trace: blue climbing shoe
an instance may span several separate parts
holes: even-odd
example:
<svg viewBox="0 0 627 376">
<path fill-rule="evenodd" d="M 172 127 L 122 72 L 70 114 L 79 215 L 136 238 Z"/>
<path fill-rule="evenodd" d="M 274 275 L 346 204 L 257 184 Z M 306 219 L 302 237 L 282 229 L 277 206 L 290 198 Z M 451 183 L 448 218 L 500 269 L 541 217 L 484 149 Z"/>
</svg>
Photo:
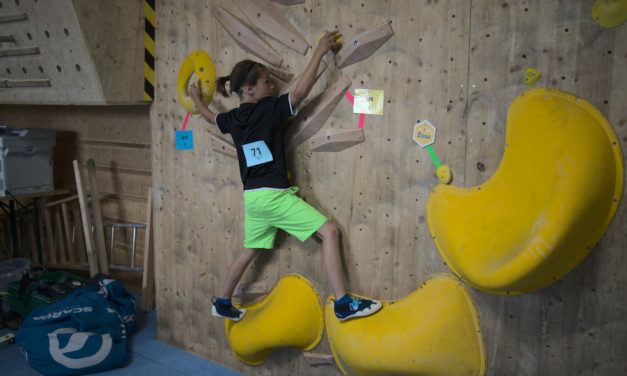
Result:
<svg viewBox="0 0 627 376">
<path fill-rule="evenodd" d="M 231 304 L 225 304 L 219 301 L 215 296 L 211 300 L 213 304 L 212 309 L 212 315 L 216 317 L 221 317 L 235 321 L 239 321 L 243 317 L 247 310 L 243 308 L 237 309 Z"/>
<path fill-rule="evenodd" d="M 334 303 L 334 311 L 336 316 L 338 320 L 342 321 L 353 318 L 368 316 L 376 312 L 381 309 L 382 305 L 381 303 L 375 300 L 364 299 L 356 298 L 352 298 L 349 302 L 342 304 Z"/>
</svg>

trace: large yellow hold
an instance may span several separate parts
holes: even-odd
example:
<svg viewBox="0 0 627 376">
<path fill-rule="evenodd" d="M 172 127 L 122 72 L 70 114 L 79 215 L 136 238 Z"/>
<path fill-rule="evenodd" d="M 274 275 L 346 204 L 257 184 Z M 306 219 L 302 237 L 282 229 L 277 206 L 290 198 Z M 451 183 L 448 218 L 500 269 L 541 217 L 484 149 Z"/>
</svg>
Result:
<svg viewBox="0 0 627 376">
<path fill-rule="evenodd" d="M 534 89 L 521 94 L 512 104 L 508 115 L 504 155 L 500 165 L 492 177 L 480 186 L 468 188 L 440 185 L 435 188 L 429 198 L 427 209 L 429 226 L 439 251 L 453 271 L 471 286 L 486 292 L 498 294 L 520 294 L 534 291 L 550 284 L 574 268 L 599 241 L 617 210 L 623 190 L 624 168 L 620 144 L 610 124 L 593 105 L 571 94 L 552 89 Z"/>
<path fill-rule="evenodd" d="M 276 285 L 268 295 L 259 302 L 243 306 L 247 311 L 243 318 L 237 322 L 226 319 L 225 323 L 227 336 L 232 350 L 239 360 L 250 365 L 261 365 L 270 353 L 280 347 L 297 347 L 307 352 L 317 346 L 324 333 L 324 325 L 322 303 L 316 291 L 311 283 L 303 277 L 298 275 L 287 275 L 279 280 Z"/>
<path fill-rule="evenodd" d="M 328 301 L 325 310 L 327 333 L 332 351 L 338 366 L 345 375 L 386 375 L 473 376 L 484 375 L 486 371 L 485 349 L 482 338 L 478 315 L 472 298 L 462 283 L 456 277 L 446 274 L 435 274 L 407 297 L 393 302 L 382 302 L 384 308 L 371 316 L 353 319 L 341 322 L 336 319 L 332 303 Z"/>
<path fill-rule="evenodd" d="M 216 85 L 216 73 L 214 64 L 210 56 L 202 50 L 198 50 L 193 52 L 184 59 L 179 70 L 177 81 L 177 86 L 179 101 L 185 110 L 190 113 L 195 114 L 200 112 L 189 95 L 189 89 L 190 79 L 195 76 L 194 84 L 200 81 L 202 102 L 207 107 L 212 100 Z"/>
</svg>

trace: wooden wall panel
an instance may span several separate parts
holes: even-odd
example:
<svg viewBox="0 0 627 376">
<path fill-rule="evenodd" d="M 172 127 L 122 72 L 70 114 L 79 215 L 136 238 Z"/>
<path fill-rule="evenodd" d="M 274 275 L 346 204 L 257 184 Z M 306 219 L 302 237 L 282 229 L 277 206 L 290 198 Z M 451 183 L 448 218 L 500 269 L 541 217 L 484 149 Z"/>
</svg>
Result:
<svg viewBox="0 0 627 376">
<path fill-rule="evenodd" d="M 560 2 L 463 0 L 433 1 L 390 0 L 377 2 L 319 0 L 293 6 L 278 6 L 311 44 L 325 30 L 339 28 L 346 40 L 383 22 L 391 22 L 395 35 L 368 59 L 341 70 L 352 80 L 351 92 L 357 88 L 385 90 L 384 116 L 365 116 L 365 142 L 338 153 L 310 153 L 304 143 L 287 156 L 293 184 L 300 187 L 299 195 L 337 223 L 342 230 L 343 256 L 349 290 L 383 300 L 401 299 L 436 272 L 450 272 L 433 243 L 426 222 L 426 203 L 431 189 L 438 184 L 432 160 L 410 139 L 415 122 L 427 119 L 437 127 L 435 150 L 441 161 L 451 167 L 454 185 L 475 186 L 492 176 L 502 157 L 507 110 L 513 99 L 527 88 L 523 83 L 524 71 L 532 66 L 544 75 L 536 85 L 571 91 L 596 105 L 613 124 L 623 145 L 627 142 L 625 94 L 626 66 L 625 25 L 611 30 L 599 28 L 589 16 L 589 1 Z M 210 7 L 218 5 L 246 20 L 234 4 L 225 0 L 180 2 L 157 0 L 157 86 L 155 104 L 151 109 L 152 157 L 155 206 L 158 336 L 163 341 L 250 374 L 340 374 L 336 366 L 310 368 L 296 349 L 277 350 L 261 367 L 247 367 L 235 359 L 228 345 L 222 320 L 210 317 L 210 296 L 218 294 L 227 269 L 241 247 L 244 235 L 241 185 L 236 160 L 211 150 L 210 135 L 218 131 L 195 115 L 186 126 L 194 134 L 194 150 L 175 150 L 175 130 L 180 130 L 185 114 L 177 99 L 176 82 L 179 65 L 190 52 L 201 48 L 213 56 L 218 75 L 226 75 L 238 60 L 250 58 L 214 20 Z M 538 292 L 517 297 L 495 296 L 473 291 L 482 323 L 490 375 L 586 374 L 617 375 L 627 372 L 625 310 L 622 304 L 625 279 L 623 250 L 627 247 L 624 202 L 598 248 L 573 271 L 558 282 Z M 299 273 L 310 279 L 324 300 L 331 293 L 321 260 L 321 243 L 313 238 L 303 243 L 281 232 L 273 251 L 263 253 L 245 274 L 242 283 L 263 281 L 270 287 L 285 273 Z M 344 97 L 322 129 L 349 129 L 357 126 L 358 116 Z M 267 38 L 268 43 L 283 57 L 283 69 L 296 74 L 303 70 L 312 52 L 302 56 Z M 309 101 L 340 76 L 330 55 L 325 58 L 329 66 L 313 89 Z M 237 99 L 215 96 L 210 109 L 223 112 L 239 104 Z M 314 352 L 330 353 L 326 337 Z"/>
</svg>

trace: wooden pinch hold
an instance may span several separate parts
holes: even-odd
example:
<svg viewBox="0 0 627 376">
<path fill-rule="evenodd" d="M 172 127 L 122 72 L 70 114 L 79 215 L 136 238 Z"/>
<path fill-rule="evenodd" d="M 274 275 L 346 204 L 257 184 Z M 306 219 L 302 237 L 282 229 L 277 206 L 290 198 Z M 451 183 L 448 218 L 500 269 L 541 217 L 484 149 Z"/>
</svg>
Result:
<svg viewBox="0 0 627 376">
<path fill-rule="evenodd" d="M 332 354 L 320 354 L 309 352 L 303 352 L 303 356 L 307 359 L 309 366 L 332 365 L 336 364 L 334 358 Z"/>
<path fill-rule="evenodd" d="M 291 151 L 299 145 L 304 142 L 318 132 L 330 116 L 352 82 L 346 75 L 342 75 L 335 83 L 325 90 L 322 94 L 300 111 L 288 127 L 285 136 L 286 151 Z"/>
<path fill-rule="evenodd" d="M 36 46 L 30 46 L 28 47 L 18 47 L 14 48 L 0 49 L 0 57 L 15 56 L 28 55 L 39 54 L 40 52 L 39 48 Z"/>
<path fill-rule="evenodd" d="M 269 291 L 266 282 L 254 282 L 254 283 L 238 285 L 235 289 L 233 294 L 233 298 L 244 300 L 249 300 L 257 298 L 266 295 Z"/>
<path fill-rule="evenodd" d="M 390 24 L 387 23 L 383 25 L 359 34 L 353 38 L 350 42 L 346 43 L 337 54 L 335 59 L 338 70 L 367 58 L 383 45 L 386 41 L 390 39 L 394 34 Z"/>
<path fill-rule="evenodd" d="M 230 143 L 215 136 L 212 134 L 210 134 L 212 150 L 230 157 L 237 159 L 237 152 L 235 146 Z"/>
<path fill-rule="evenodd" d="M 292 73 L 271 67 L 266 67 L 269 71 L 271 75 L 279 79 L 284 82 L 289 82 L 294 78 L 294 74 Z"/>
<path fill-rule="evenodd" d="M 275 66 L 280 67 L 282 63 L 282 58 L 275 53 L 265 41 L 256 34 L 247 26 L 230 13 L 219 6 L 212 7 L 212 13 L 217 20 L 231 36 L 240 47 L 246 51 Z"/>
<path fill-rule="evenodd" d="M 278 10 L 274 4 L 267 0 L 233 0 L 254 26 L 266 34 L 270 36 L 286 46 L 304 55 L 305 55 L 310 45 L 300 33 L 286 17 Z"/>
<path fill-rule="evenodd" d="M 364 132 L 362 128 L 356 129 L 328 130 L 323 132 L 323 134 L 312 137 L 309 141 L 310 152 L 338 152 L 346 149 L 365 141 Z"/>
<path fill-rule="evenodd" d="M 27 20 L 28 16 L 26 12 L 18 12 L 20 13 L 4 14 L 0 15 L 0 23 L 11 22 Z"/>
<path fill-rule="evenodd" d="M 0 35 L 0 43 L 5 42 L 15 42 L 15 39 L 13 35 Z"/>
<path fill-rule="evenodd" d="M 281 95 L 292 91 L 295 89 L 298 82 L 300 80 L 301 74 L 299 74 L 291 79 L 286 85 L 282 88 L 280 93 Z M 327 65 L 324 61 L 322 59 L 316 74 L 316 80 L 320 77 L 327 67 Z"/>
<path fill-rule="evenodd" d="M 19 79 L 17 80 L 0 80 L 0 88 L 5 88 L 26 87 L 52 87 L 50 79 Z"/>
<path fill-rule="evenodd" d="M 272 0 L 273 2 L 288 6 L 292 5 L 296 5 L 305 3 L 306 0 Z"/>
</svg>

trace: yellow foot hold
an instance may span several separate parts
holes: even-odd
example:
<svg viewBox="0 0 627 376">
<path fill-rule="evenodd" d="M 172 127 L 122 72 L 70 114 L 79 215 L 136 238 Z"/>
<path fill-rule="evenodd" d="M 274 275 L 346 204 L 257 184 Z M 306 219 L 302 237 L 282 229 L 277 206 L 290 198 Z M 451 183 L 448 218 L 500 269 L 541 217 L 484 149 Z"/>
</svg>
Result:
<svg viewBox="0 0 627 376">
<path fill-rule="evenodd" d="M 195 74 L 195 84 L 199 79 L 201 82 L 201 96 L 203 102 L 207 107 L 212 100 L 216 84 L 216 73 L 214 64 L 210 56 L 202 50 L 198 50 L 193 52 L 184 59 L 178 73 L 177 86 L 179 100 L 184 109 L 188 112 L 194 114 L 198 114 L 199 112 L 189 94 L 189 84 L 193 74 Z"/>
<path fill-rule="evenodd" d="M 613 28 L 621 25 L 627 18 L 627 0 L 596 0 L 592 7 L 591 12 L 593 20 L 599 25 L 605 28 Z"/>
<path fill-rule="evenodd" d="M 427 205 L 429 227 L 437 247 L 451 269 L 473 287 L 489 293 L 514 295 L 531 292 L 550 284 L 574 268 L 599 241 L 617 210 L 623 190 L 624 168 L 620 143 L 611 126 L 600 112 L 589 103 L 568 93 L 549 89 L 534 89 L 521 94 L 511 105 L 507 121 L 505 152 L 500 165 L 492 177 L 482 186 L 468 188 L 440 185 L 433 189 Z"/>
<path fill-rule="evenodd" d="M 316 291 L 311 283 L 303 277 L 298 275 L 288 275 L 279 280 L 276 285 L 266 297 L 257 303 L 241 306 L 247 309 L 246 315 L 238 323 L 231 320 L 225 320 L 226 332 L 232 350 L 240 361 L 250 365 L 261 365 L 270 353 L 280 347 L 299 347 L 305 352 L 315 348 L 323 336 L 324 330 L 322 303 Z"/>
<path fill-rule="evenodd" d="M 524 81 L 525 85 L 530 86 L 531 86 L 536 83 L 539 78 L 541 77 L 541 73 L 537 70 L 532 68 L 528 68 L 526 72 L 524 77 Z"/>
<path fill-rule="evenodd" d="M 451 182 L 452 178 L 451 172 L 449 166 L 445 165 L 441 165 L 443 166 L 438 167 L 436 171 L 436 174 L 439 180 L 444 184 L 448 184 Z"/>
<path fill-rule="evenodd" d="M 486 368 L 485 353 L 478 316 L 473 300 L 463 284 L 456 277 L 446 274 L 436 274 L 423 283 L 418 289 L 403 299 L 393 302 L 383 302 L 383 308 L 375 315 L 341 322 L 336 319 L 331 301 L 327 301 L 325 312 L 329 342 L 337 364 L 345 375 L 463 375 L 484 375 Z"/>
</svg>

